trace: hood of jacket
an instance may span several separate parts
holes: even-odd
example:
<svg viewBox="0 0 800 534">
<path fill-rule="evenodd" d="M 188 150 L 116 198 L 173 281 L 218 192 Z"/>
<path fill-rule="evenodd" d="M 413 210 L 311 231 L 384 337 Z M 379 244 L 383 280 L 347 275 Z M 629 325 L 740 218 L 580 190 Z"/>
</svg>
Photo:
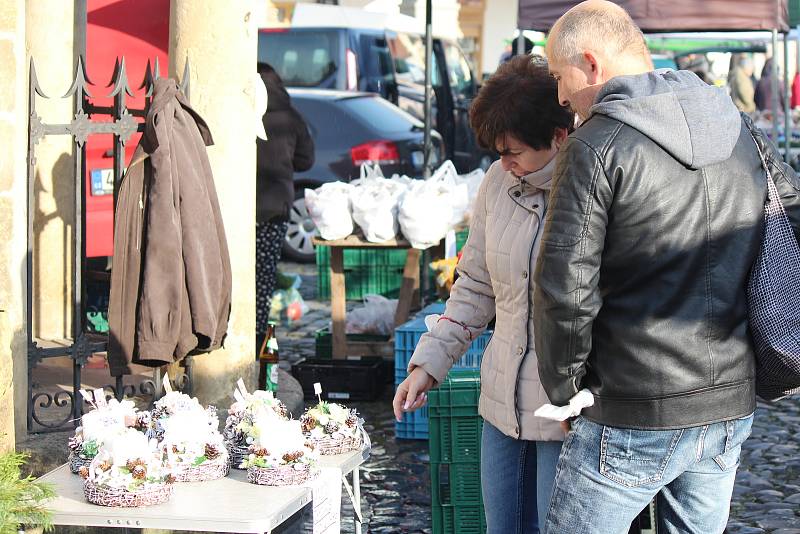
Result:
<svg viewBox="0 0 800 534">
<path fill-rule="evenodd" d="M 591 112 L 608 116 L 642 132 L 687 167 L 697 169 L 727 160 L 731 155 L 741 131 L 741 120 L 739 112 L 728 95 L 723 89 L 707 85 L 692 72 L 661 69 L 641 74 L 615 77 L 604 84 L 597 96 Z"/>
</svg>

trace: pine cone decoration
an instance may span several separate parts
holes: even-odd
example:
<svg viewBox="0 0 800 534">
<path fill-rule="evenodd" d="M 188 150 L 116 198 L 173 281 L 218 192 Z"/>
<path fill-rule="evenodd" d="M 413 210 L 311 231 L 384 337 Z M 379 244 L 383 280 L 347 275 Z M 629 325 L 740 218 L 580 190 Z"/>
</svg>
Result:
<svg viewBox="0 0 800 534">
<path fill-rule="evenodd" d="M 258 448 L 254 450 L 254 454 L 259 457 L 264 457 L 269 456 L 269 452 L 264 448 Z"/>
<path fill-rule="evenodd" d="M 210 460 L 214 460 L 218 457 L 220 453 L 218 449 L 214 445 L 210 444 L 206 444 L 204 452 L 205 456 Z"/>
<path fill-rule="evenodd" d="M 178 446 L 173 444 L 172 447 L 172 451 L 174 454 L 178 454 L 180 452 Z"/>
<path fill-rule="evenodd" d="M 89 475 L 89 471 L 88 467 L 82 465 L 79 469 L 78 473 L 81 478 L 85 480 L 87 479 Z"/>
<path fill-rule="evenodd" d="M 310 432 L 316 425 L 316 420 L 311 416 L 305 413 L 300 419 L 302 431 L 305 432 Z"/>
<path fill-rule="evenodd" d="M 305 454 L 301 451 L 294 451 L 296 452 L 288 453 L 284 454 L 282 458 L 286 463 L 290 463 L 298 460 Z"/>
<path fill-rule="evenodd" d="M 315 446 L 313 442 L 311 441 L 306 441 L 304 445 L 305 445 L 305 447 L 313 451 L 314 449 L 315 451 Z"/>
<path fill-rule="evenodd" d="M 351 428 L 355 427 L 358 422 L 358 417 L 354 414 L 351 413 L 348 417 L 345 422 L 345 425 L 350 428 Z"/>
<path fill-rule="evenodd" d="M 332 434 L 336 432 L 339 428 L 339 426 L 336 422 L 332 421 L 330 421 L 325 425 L 324 430 L 326 434 Z"/>
<path fill-rule="evenodd" d="M 280 416 L 284 418 L 288 418 L 288 411 L 286 405 L 281 402 L 279 406 L 277 411 Z"/>
<path fill-rule="evenodd" d="M 134 426 L 136 429 L 141 431 L 149 428 L 151 423 L 151 412 L 145 411 L 137 414 L 136 418 L 136 422 Z"/>
<path fill-rule="evenodd" d="M 168 484 L 172 484 L 176 482 L 176 477 L 172 474 L 168 474 L 166 477 L 165 482 Z"/>
<path fill-rule="evenodd" d="M 146 477 L 147 471 L 145 466 L 141 465 L 136 465 L 131 472 L 134 479 L 140 480 L 144 480 Z"/>
<path fill-rule="evenodd" d="M 103 471 L 107 471 L 111 469 L 113 465 L 111 461 L 106 460 L 99 465 L 99 468 Z"/>
<path fill-rule="evenodd" d="M 77 436 L 72 436 L 74 437 L 69 438 L 68 445 L 69 449 L 77 452 L 81 447 L 83 442 L 82 438 L 81 438 Z"/>
<path fill-rule="evenodd" d="M 140 459 L 135 459 L 137 460 L 130 460 L 126 463 L 126 467 L 129 471 L 133 472 L 136 467 L 139 466 L 145 467 L 145 463 L 144 461 Z"/>
</svg>

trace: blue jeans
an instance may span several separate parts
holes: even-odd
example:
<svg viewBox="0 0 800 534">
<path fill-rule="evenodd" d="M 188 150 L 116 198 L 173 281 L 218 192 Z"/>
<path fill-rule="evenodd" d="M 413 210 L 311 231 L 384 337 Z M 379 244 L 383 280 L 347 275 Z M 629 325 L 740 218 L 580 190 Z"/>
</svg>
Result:
<svg viewBox="0 0 800 534">
<path fill-rule="evenodd" d="M 658 534 L 720 534 L 725 529 L 742 444 L 750 434 L 753 420 L 751 416 L 694 428 L 659 431 L 631 430 L 604 426 L 579 417 L 573 422 L 572 431 L 568 434 L 559 460 L 551 504 L 546 520 L 545 533 L 550 534 L 626 534 L 636 515 L 656 496 Z"/>
<path fill-rule="evenodd" d="M 506 435 L 484 420 L 481 449 L 481 474 L 482 492 L 487 523 L 487 534 L 536 534 L 540 533 L 537 509 L 542 511 L 541 517 L 548 508 L 562 442 L 530 441 L 519 440 Z"/>
</svg>

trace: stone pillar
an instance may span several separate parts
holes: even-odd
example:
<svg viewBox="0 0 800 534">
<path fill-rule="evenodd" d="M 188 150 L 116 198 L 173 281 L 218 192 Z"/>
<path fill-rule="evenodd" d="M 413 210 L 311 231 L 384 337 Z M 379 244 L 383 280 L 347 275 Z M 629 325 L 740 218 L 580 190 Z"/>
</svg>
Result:
<svg viewBox="0 0 800 534">
<path fill-rule="evenodd" d="M 498 67 L 500 57 L 506 49 L 506 40 L 511 40 L 517 27 L 518 9 L 518 0 L 485 0 L 485 5 L 481 57 L 482 72 L 493 73 Z"/>
<path fill-rule="evenodd" d="M 26 210 L 26 155 L 27 151 L 25 25 L 25 0 L 0 0 L 0 237 L 0 338 L 0 451 L 13 450 L 15 441 L 15 406 L 21 406 L 24 414 L 27 378 L 26 353 L 25 307 Z M 18 428 L 24 433 L 25 417 L 18 421 Z"/>
<path fill-rule="evenodd" d="M 194 359 L 195 393 L 201 402 L 228 407 L 235 382 L 241 376 L 253 390 L 255 384 L 255 198 L 256 194 L 254 86 L 257 52 L 256 6 L 253 0 L 239 0 L 235 2 L 221 2 L 217 0 L 172 0 L 170 19 L 170 77 L 180 77 L 188 58 L 191 73 L 190 86 L 191 104 L 209 125 L 215 144 L 208 148 L 229 246 L 233 279 L 232 309 L 225 348 Z"/>
<path fill-rule="evenodd" d="M 73 241 L 71 235 L 74 218 L 74 157 L 71 136 L 64 135 L 43 137 L 36 148 L 34 231 L 34 301 L 33 330 L 35 336 L 50 339 L 71 337 L 72 311 L 71 281 L 73 274 Z M 45 123 L 69 123 L 73 115 L 73 100 L 60 98 L 71 87 L 75 66 L 73 31 L 74 3 L 60 0 L 39 0 L 26 3 L 26 49 L 29 57 L 34 59 L 40 87 L 50 99 L 37 99 L 37 112 Z"/>
</svg>

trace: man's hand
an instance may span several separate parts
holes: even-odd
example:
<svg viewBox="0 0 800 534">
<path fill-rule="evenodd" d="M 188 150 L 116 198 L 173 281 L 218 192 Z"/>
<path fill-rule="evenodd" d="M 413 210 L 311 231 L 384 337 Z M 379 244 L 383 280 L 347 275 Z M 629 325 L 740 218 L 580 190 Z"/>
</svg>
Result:
<svg viewBox="0 0 800 534">
<path fill-rule="evenodd" d="M 397 421 L 402 421 L 403 412 L 413 411 L 425 405 L 427 401 L 427 392 L 433 387 L 435 382 L 434 378 L 430 375 L 421 367 L 415 367 L 406 379 L 398 386 L 393 401 L 393 410 Z"/>
</svg>

